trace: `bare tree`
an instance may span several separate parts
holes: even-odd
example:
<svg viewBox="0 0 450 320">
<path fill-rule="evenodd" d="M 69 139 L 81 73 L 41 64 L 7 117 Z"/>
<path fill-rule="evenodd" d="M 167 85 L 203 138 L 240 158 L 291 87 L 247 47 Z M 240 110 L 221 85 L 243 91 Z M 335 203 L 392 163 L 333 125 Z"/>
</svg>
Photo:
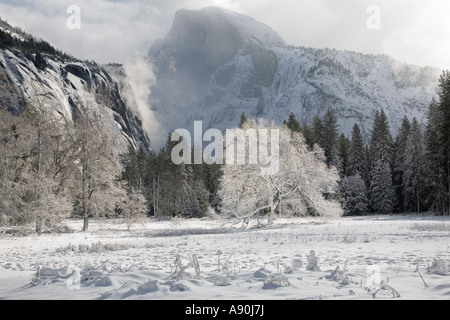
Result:
<svg viewBox="0 0 450 320">
<path fill-rule="evenodd" d="M 31 154 L 29 146 L 23 142 L 30 139 L 30 130 L 21 130 L 22 125 L 25 126 L 26 124 L 22 119 L 9 113 L 9 112 L 0 110 L 0 117 L 3 121 L 0 121 L 0 213 L 2 226 L 9 223 L 18 223 L 26 219 L 23 215 L 23 209 L 24 203 L 22 199 L 24 186 L 21 180 L 22 173 L 28 169 L 28 165 Z"/>
<path fill-rule="evenodd" d="M 54 131 L 54 123 L 47 120 L 43 114 L 33 106 L 28 106 L 25 112 L 19 116 L 15 116 L 3 111 L 1 115 L 4 121 L 0 125 L 0 160 L 1 164 L 0 173 L 0 192 L 2 196 L 0 202 L 0 209 L 3 223 L 9 222 L 19 224 L 34 222 L 36 233 L 41 234 L 44 226 L 54 228 L 71 212 L 71 207 L 64 190 L 59 189 L 53 175 L 54 168 L 51 158 L 51 142 L 50 133 Z"/>
<path fill-rule="evenodd" d="M 340 216 L 343 212 L 338 202 L 332 199 L 337 189 L 337 182 L 339 178 L 336 168 L 328 169 L 325 163 L 323 151 L 317 147 L 312 151 L 309 150 L 304 138 L 300 133 L 291 131 L 284 127 L 280 129 L 279 149 L 279 168 L 273 172 L 262 170 L 268 161 L 261 156 L 261 150 L 270 146 L 261 137 L 258 141 L 260 153 L 259 164 L 253 165 L 225 165 L 223 169 L 222 188 L 219 194 L 223 200 L 223 212 L 241 218 L 247 225 L 251 218 L 261 215 L 267 215 L 269 224 L 272 223 L 273 213 L 281 213 L 289 211 L 296 215 Z M 264 128 L 263 124 L 255 127 Z"/>
<path fill-rule="evenodd" d="M 76 160 L 77 168 L 73 173 L 71 181 L 71 187 L 75 200 L 78 213 L 82 215 L 84 221 L 82 230 L 87 231 L 89 227 L 89 218 L 108 215 L 114 215 L 117 207 L 123 199 L 123 191 L 118 182 L 119 175 L 122 171 L 121 165 L 115 152 L 113 141 L 115 137 L 112 133 L 107 131 L 102 124 L 102 114 L 96 112 L 88 98 L 84 98 L 84 103 L 80 105 L 74 132 L 74 137 L 77 154 Z"/>
</svg>

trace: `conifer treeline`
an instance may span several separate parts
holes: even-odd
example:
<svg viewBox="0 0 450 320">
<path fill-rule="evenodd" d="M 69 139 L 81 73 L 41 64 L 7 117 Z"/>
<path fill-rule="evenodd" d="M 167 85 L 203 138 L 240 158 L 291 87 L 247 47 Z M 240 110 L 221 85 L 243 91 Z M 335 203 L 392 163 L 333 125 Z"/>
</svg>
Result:
<svg viewBox="0 0 450 320">
<path fill-rule="evenodd" d="M 383 110 L 376 111 L 370 141 L 365 142 L 360 128 L 356 123 L 349 138 L 339 133 L 337 117 L 330 108 L 323 118 L 316 116 L 311 124 L 300 123 L 293 112 L 284 123 L 292 131 L 302 133 L 310 150 L 317 144 L 324 150 L 326 165 L 337 168 L 341 177 L 340 188 L 343 204 L 347 214 L 352 215 L 371 213 L 387 214 L 394 213 L 411 213 L 435 211 L 442 215 L 450 214 L 450 72 L 444 72 L 439 81 L 438 99 L 431 102 L 428 114 L 428 125 L 423 129 L 417 119 L 404 118 L 400 129 L 394 140 L 392 136 L 387 116 Z M 143 149 L 136 151 L 131 147 L 125 159 L 125 169 L 123 178 L 133 190 L 141 191 L 147 198 L 149 205 L 149 213 L 159 217 L 164 216 L 203 217 L 210 208 L 219 209 L 220 201 L 218 194 L 222 172 L 220 165 L 174 165 L 170 157 L 173 143 L 168 139 L 164 148 L 157 154 L 146 155 Z M 248 120 L 245 114 L 242 114 L 239 127 Z"/>
<path fill-rule="evenodd" d="M 159 218 L 164 217 L 180 217 L 189 218 L 205 216 L 210 208 L 217 209 L 220 203 L 218 192 L 222 173 L 220 165 L 175 165 L 171 159 L 171 152 L 174 145 L 169 136 L 165 146 L 157 153 L 152 151 L 148 156 L 142 147 L 137 151 L 130 145 L 128 154 L 124 157 L 124 171 L 121 178 L 127 181 L 131 192 L 136 190 L 142 192 L 147 199 L 149 207 L 149 214 Z"/>
<path fill-rule="evenodd" d="M 30 107 L 24 114 L 16 117 L 5 111 L 0 112 L 2 120 L 0 126 L 0 225 L 36 222 L 36 230 L 39 234 L 44 226 L 53 226 L 68 215 L 85 217 L 84 230 L 88 228 L 89 217 L 110 215 L 133 217 L 145 214 L 160 217 L 203 217 L 210 211 L 220 212 L 221 202 L 219 194 L 223 172 L 221 165 L 175 165 L 170 158 L 174 144 L 169 137 L 164 147 L 158 153 L 130 147 L 128 153 L 122 156 L 123 170 L 118 181 L 115 172 L 122 167 L 112 156 L 110 137 L 98 127 L 95 118 L 87 112 L 88 108 L 80 108 L 79 120 L 68 133 L 58 133 L 57 127 Z M 322 119 L 317 116 L 311 124 L 301 124 L 292 113 L 284 124 L 291 130 L 302 133 L 309 148 L 314 151 L 316 144 L 324 150 L 324 160 L 329 167 L 336 167 L 341 175 L 340 190 L 343 205 L 349 215 L 372 213 L 389 214 L 434 211 L 442 215 L 450 215 L 450 72 L 445 71 L 440 78 L 437 98 L 430 103 L 427 126 L 422 128 L 416 118 L 411 121 L 405 117 L 395 139 L 391 136 L 388 119 L 383 110 L 376 111 L 371 140 L 365 143 L 358 125 L 354 126 L 350 138 L 338 132 L 337 119 L 331 108 Z M 244 113 L 241 118 L 241 125 L 248 120 Z"/>
<path fill-rule="evenodd" d="M 442 215 L 450 214 L 450 73 L 446 70 L 439 79 L 438 99 L 431 102 L 428 114 L 428 125 L 423 129 L 416 118 L 411 121 L 405 117 L 395 140 L 391 136 L 388 119 L 383 110 L 376 112 L 370 143 L 365 144 L 358 125 L 354 126 L 350 139 L 337 131 L 337 119 L 331 108 L 323 118 L 316 116 L 312 125 L 301 124 L 292 113 L 285 123 L 291 130 L 303 133 L 310 148 L 317 144 L 324 149 L 327 165 L 337 167 L 341 176 L 341 192 L 349 215 L 371 212 L 384 214 L 393 212 L 408 213 L 435 211 Z"/>
</svg>

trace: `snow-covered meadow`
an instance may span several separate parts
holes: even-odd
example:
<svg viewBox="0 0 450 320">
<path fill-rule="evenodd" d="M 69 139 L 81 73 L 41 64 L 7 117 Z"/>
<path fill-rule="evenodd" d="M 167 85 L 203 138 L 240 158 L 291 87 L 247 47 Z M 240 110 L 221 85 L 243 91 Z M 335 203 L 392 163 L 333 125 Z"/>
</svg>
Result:
<svg viewBox="0 0 450 320">
<path fill-rule="evenodd" d="M 349 299 L 354 300 L 377 299 L 450 299 L 450 218 L 418 215 L 414 216 L 376 216 L 325 220 L 317 218 L 277 219 L 271 227 L 242 229 L 219 220 L 197 220 L 147 221 L 128 230 L 126 224 L 111 220 L 95 220 L 91 222 L 91 232 L 81 232 L 82 220 L 69 220 L 68 225 L 73 232 L 60 234 L 24 235 L 24 229 L 3 229 L 0 235 L 0 299 L 86 299 L 221 300 Z M 317 267 L 310 255 L 312 250 L 316 251 Z"/>
</svg>

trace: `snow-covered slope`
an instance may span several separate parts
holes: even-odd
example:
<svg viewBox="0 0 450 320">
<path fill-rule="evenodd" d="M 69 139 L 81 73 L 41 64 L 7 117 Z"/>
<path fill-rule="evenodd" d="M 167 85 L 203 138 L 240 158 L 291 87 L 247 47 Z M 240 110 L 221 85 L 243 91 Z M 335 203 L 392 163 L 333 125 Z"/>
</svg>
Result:
<svg viewBox="0 0 450 320">
<path fill-rule="evenodd" d="M 99 126 L 106 130 L 115 137 L 114 141 L 119 152 L 126 150 L 129 143 L 139 146 L 149 147 L 149 142 L 142 129 L 141 122 L 133 113 L 123 98 L 120 91 L 121 84 L 119 80 L 97 64 L 78 61 L 74 59 L 70 61 L 65 60 L 60 57 L 46 54 L 43 55 L 48 65 L 45 70 L 38 70 L 34 63 L 21 52 L 12 48 L 2 48 L 0 52 L 0 109 L 4 109 L 16 114 L 23 112 L 27 105 L 39 108 L 38 97 L 42 97 L 41 102 L 44 116 L 53 121 L 59 121 L 62 127 L 69 127 L 76 119 L 76 109 L 83 105 L 89 107 L 100 121 Z M 121 66 L 108 66 L 120 72 Z"/>
<path fill-rule="evenodd" d="M 161 116 L 160 122 L 168 130 L 191 127 L 194 120 L 204 120 L 204 127 L 223 129 L 235 127 L 239 122 L 240 115 L 244 112 L 250 117 L 263 117 L 281 124 L 293 111 L 302 122 L 310 123 L 315 115 L 323 115 L 329 107 L 334 109 L 339 117 L 340 130 L 349 135 L 354 124 L 361 125 L 365 138 L 369 138 L 376 110 L 384 109 L 389 118 L 394 135 L 400 126 L 401 120 L 405 115 L 411 118 L 416 117 L 422 122 L 426 120 L 427 107 L 434 95 L 440 70 L 431 68 L 408 65 L 383 55 L 367 55 L 353 52 L 324 49 L 295 48 L 287 45 L 273 30 L 251 18 L 218 8 L 207 8 L 199 11 L 180 10 L 175 17 L 172 29 L 166 38 L 155 43 L 149 52 L 157 77 L 157 83 L 152 89 L 151 104 Z"/>
</svg>

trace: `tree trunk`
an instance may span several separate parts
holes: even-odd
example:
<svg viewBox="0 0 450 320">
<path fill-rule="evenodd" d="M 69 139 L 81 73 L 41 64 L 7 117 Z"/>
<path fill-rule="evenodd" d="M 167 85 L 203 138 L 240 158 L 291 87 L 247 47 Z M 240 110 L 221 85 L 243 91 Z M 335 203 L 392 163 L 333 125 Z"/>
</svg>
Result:
<svg viewBox="0 0 450 320">
<path fill-rule="evenodd" d="M 83 227 L 82 231 L 84 232 L 88 231 L 89 225 L 89 217 L 86 217 L 85 215 L 83 223 Z"/>
<path fill-rule="evenodd" d="M 417 195 L 416 193 L 417 201 L 417 213 L 420 214 L 420 199 L 419 194 L 419 190 L 418 186 L 416 191 Z"/>
<path fill-rule="evenodd" d="M 153 212 L 155 217 L 157 217 L 156 206 L 156 187 L 155 176 L 153 173 L 153 182 L 152 186 L 153 200 Z"/>
<path fill-rule="evenodd" d="M 41 111 L 39 108 L 38 131 L 38 158 L 37 179 L 36 202 L 37 207 L 36 212 L 37 212 L 36 217 L 36 233 L 40 236 L 42 233 L 42 224 L 43 220 L 41 206 L 41 179 L 42 157 L 42 126 Z"/>
<path fill-rule="evenodd" d="M 42 232 L 43 222 L 43 220 L 39 215 L 36 219 L 36 230 L 35 230 L 39 237 L 40 235 L 41 237 Z"/>
<path fill-rule="evenodd" d="M 269 206 L 268 221 L 268 225 L 272 225 L 273 223 L 274 205 L 273 192 L 273 188 L 270 186 L 268 186 L 270 199 L 269 200 Z"/>
<path fill-rule="evenodd" d="M 273 208 L 271 207 L 269 212 L 268 215 L 268 225 L 273 225 L 274 222 L 273 217 Z"/>
<path fill-rule="evenodd" d="M 447 213 L 450 217 L 450 158 L 447 154 L 447 182 L 448 192 L 447 197 L 448 195 L 447 204 Z M 445 215 L 445 214 L 446 213 L 442 214 Z"/>
<path fill-rule="evenodd" d="M 158 216 L 160 216 L 159 200 L 160 194 L 160 176 L 158 172 L 157 186 L 156 203 L 156 211 Z"/>
</svg>

